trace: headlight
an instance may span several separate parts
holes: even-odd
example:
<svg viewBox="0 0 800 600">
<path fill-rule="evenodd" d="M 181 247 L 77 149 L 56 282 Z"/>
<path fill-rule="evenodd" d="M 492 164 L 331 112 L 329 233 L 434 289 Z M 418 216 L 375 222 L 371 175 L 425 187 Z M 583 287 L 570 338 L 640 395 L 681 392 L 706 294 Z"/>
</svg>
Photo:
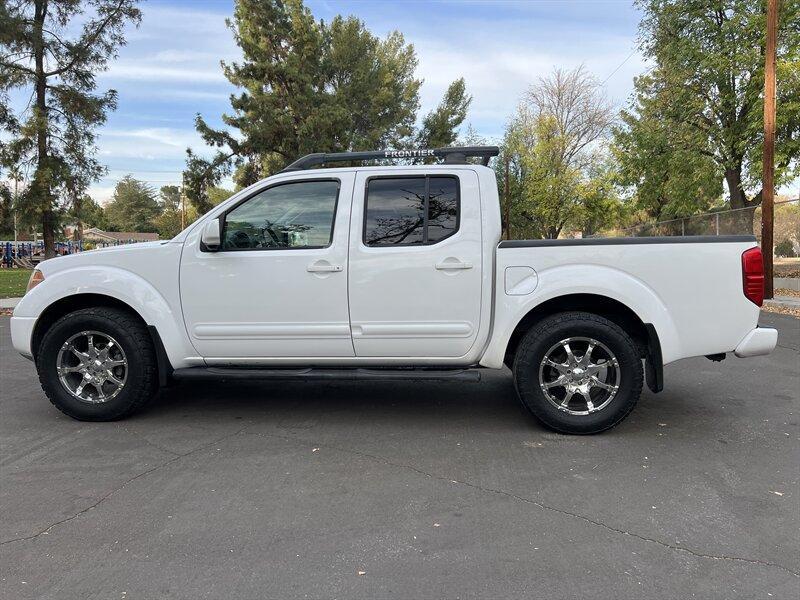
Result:
<svg viewBox="0 0 800 600">
<path fill-rule="evenodd" d="M 44 280 L 44 275 L 39 269 L 35 269 L 32 273 L 27 284 L 26 293 L 28 292 Z"/>
</svg>

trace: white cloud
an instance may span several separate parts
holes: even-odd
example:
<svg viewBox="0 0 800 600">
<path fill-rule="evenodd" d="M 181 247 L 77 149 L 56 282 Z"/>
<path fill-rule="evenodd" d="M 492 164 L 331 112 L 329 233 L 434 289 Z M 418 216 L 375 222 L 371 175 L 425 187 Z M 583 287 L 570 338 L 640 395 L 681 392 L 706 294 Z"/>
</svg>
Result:
<svg viewBox="0 0 800 600">
<path fill-rule="evenodd" d="M 129 129 L 128 130 L 110 129 L 102 130 L 99 135 L 98 146 L 99 155 L 103 160 L 119 162 L 115 159 L 138 159 L 148 161 L 155 161 L 165 159 L 171 159 L 177 161 L 183 161 L 185 157 L 185 151 L 187 147 L 205 147 L 199 135 L 191 129 L 157 128 Z"/>
<path fill-rule="evenodd" d="M 507 38 L 460 45 L 444 40 L 430 41 L 426 39 L 413 40 L 419 59 L 418 75 L 426 80 L 421 90 L 421 110 L 423 114 L 434 107 L 441 99 L 447 86 L 458 77 L 465 77 L 468 92 L 474 97 L 467 119 L 478 125 L 480 134 L 498 136 L 508 117 L 512 114 L 524 91 L 540 77 L 549 74 L 555 67 L 573 68 L 582 64 L 602 82 L 621 64 L 625 63 L 608 81 L 606 88 L 610 98 L 620 104 L 631 92 L 633 75 L 643 70 L 641 58 L 636 54 L 625 61 L 631 51 L 629 45 L 621 44 L 619 39 L 611 37 L 598 43 L 603 50 L 588 56 L 586 52 L 569 51 L 569 48 L 543 48 L 536 40 Z"/>
<path fill-rule="evenodd" d="M 101 75 L 100 79 L 147 81 L 160 82 L 167 81 L 174 82 L 211 83 L 219 83 L 226 84 L 227 81 L 218 65 L 213 69 L 202 67 L 189 68 L 179 67 L 167 67 L 142 61 L 125 61 L 121 60 L 114 63 L 112 67 Z"/>
<path fill-rule="evenodd" d="M 115 185 L 93 185 L 95 186 L 90 186 L 87 192 L 91 198 L 102 205 L 106 205 L 113 196 Z"/>
</svg>

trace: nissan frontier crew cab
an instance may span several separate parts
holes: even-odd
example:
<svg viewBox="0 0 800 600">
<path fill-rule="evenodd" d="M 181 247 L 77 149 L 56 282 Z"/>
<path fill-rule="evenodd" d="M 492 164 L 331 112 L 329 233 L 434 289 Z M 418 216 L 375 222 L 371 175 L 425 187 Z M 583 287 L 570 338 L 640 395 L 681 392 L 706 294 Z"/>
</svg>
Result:
<svg viewBox="0 0 800 600">
<path fill-rule="evenodd" d="M 171 381 L 194 377 L 241 378 L 470 380 L 479 378 L 480 369 L 511 368 L 520 401 L 548 427 L 564 433 L 587 434 L 609 429 L 627 416 L 638 400 L 644 380 L 654 393 L 663 389 L 663 366 L 686 357 L 706 356 L 720 361 L 729 351 L 742 358 L 770 353 L 776 345 L 777 331 L 757 326 L 764 282 L 761 252 L 753 236 L 584 239 L 501 241 L 501 218 L 495 173 L 486 166 L 496 146 L 308 155 L 278 173 L 233 195 L 171 240 L 108 248 L 47 260 L 32 274 L 28 290 L 11 317 L 12 342 L 19 352 L 35 361 L 42 387 L 54 406 L 75 419 L 98 421 L 118 419 L 135 412 Z M 386 164 L 386 158 L 418 163 L 420 158 L 441 164 Z M 336 163 L 361 164 L 366 160 L 381 166 L 322 167 Z"/>
</svg>

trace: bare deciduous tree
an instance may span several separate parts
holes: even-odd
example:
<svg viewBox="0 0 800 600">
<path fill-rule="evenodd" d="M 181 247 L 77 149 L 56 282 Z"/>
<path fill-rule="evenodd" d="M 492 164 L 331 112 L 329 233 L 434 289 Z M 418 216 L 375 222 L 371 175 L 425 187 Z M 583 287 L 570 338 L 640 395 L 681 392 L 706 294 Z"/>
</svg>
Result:
<svg viewBox="0 0 800 600">
<path fill-rule="evenodd" d="M 560 161 L 573 168 L 581 168 L 586 166 L 587 157 L 585 156 L 587 148 L 607 134 L 615 118 L 615 111 L 613 105 L 607 98 L 600 82 L 582 66 L 568 71 L 557 68 L 548 76 L 540 77 L 536 83 L 530 86 L 524 96 L 520 109 L 520 116 L 531 117 L 535 120 L 544 116 L 554 120 L 556 132 L 560 140 Z"/>
</svg>

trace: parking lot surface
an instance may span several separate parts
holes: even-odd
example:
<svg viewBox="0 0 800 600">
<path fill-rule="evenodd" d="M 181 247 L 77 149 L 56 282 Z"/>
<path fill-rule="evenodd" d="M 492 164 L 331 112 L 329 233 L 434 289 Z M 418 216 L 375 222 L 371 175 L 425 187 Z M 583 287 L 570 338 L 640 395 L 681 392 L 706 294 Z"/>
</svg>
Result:
<svg viewBox="0 0 800 600">
<path fill-rule="evenodd" d="M 761 322 L 780 328 L 779 346 L 771 356 L 744 360 L 730 356 L 722 364 L 695 358 L 666 367 L 666 390 L 657 396 L 646 390 L 631 418 L 607 434 L 573 438 L 546 431 L 518 405 L 509 371 L 484 373 L 482 383 L 194 383 L 169 388 L 148 410 L 118 423 L 79 423 L 54 410 L 40 390 L 33 366 L 11 349 L 7 317 L 0 318 L 0 597 L 5 598 L 559 598 L 797 598 L 800 593 L 800 319 L 764 314 Z"/>
</svg>

